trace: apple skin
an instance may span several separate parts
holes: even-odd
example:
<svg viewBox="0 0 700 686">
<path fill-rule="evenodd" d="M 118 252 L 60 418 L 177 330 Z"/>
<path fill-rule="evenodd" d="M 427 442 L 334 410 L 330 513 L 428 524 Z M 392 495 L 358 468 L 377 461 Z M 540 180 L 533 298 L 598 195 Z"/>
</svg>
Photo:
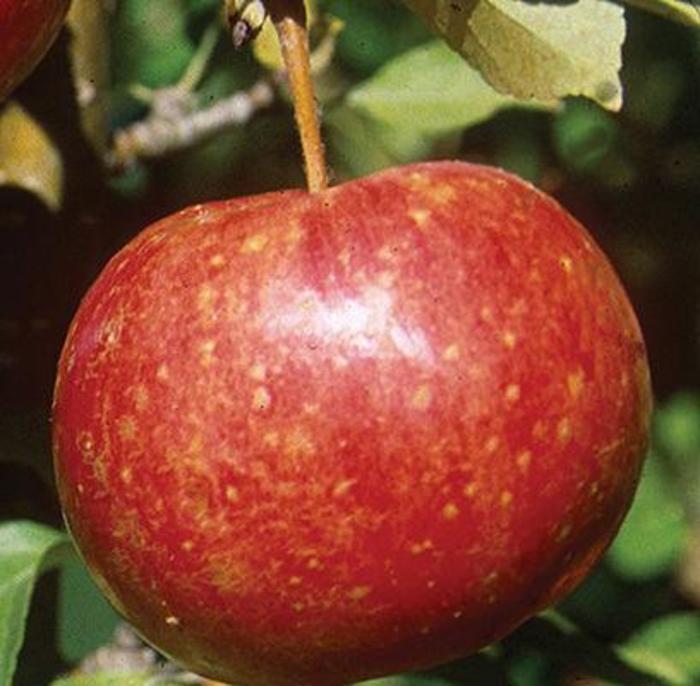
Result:
<svg viewBox="0 0 700 686">
<path fill-rule="evenodd" d="M 111 260 L 85 298 L 72 324 L 61 358 L 54 400 L 54 452 L 58 486 L 67 521 L 87 564 L 116 608 L 155 646 L 196 672 L 240 684 L 328 686 L 436 664 L 474 651 L 503 635 L 571 590 L 598 560 L 617 530 L 634 494 L 647 441 L 651 395 L 645 348 L 637 321 L 615 273 L 586 230 L 548 196 L 503 171 L 454 161 L 405 166 L 314 194 L 289 191 L 192 207 L 150 226 Z"/>
<path fill-rule="evenodd" d="M 57 36 L 69 7 L 70 0 L 0 0 L 0 100 L 4 99 L 34 68 L 45 54 Z"/>
</svg>

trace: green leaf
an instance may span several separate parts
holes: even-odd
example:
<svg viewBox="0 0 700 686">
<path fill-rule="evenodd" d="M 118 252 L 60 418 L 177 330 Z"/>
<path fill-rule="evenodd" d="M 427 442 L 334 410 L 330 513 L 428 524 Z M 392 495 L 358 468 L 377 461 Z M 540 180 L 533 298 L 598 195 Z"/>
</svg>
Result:
<svg viewBox="0 0 700 686">
<path fill-rule="evenodd" d="M 609 154 L 618 141 L 619 136 L 616 122 L 611 115 L 585 100 L 575 100 L 566 103 L 565 107 L 553 122 L 553 136 L 556 150 L 567 167 L 579 173 L 591 173 L 597 171 L 601 163 Z"/>
<path fill-rule="evenodd" d="M 519 104 L 514 98 L 499 93 L 487 85 L 475 70 L 468 68 L 463 61 L 440 41 L 432 41 L 407 52 L 387 64 L 372 77 L 348 92 L 346 100 L 348 106 L 394 129 L 412 130 L 414 136 L 435 136 L 476 124 L 487 119 L 500 109 Z"/>
<path fill-rule="evenodd" d="M 669 454 L 674 461 L 681 462 L 690 461 L 695 462 L 700 461 L 700 395 L 687 392 L 679 392 L 660 408 L 656 412 L 654 420 L 655 438 L 662 450 Z"/>
<path fill-rule="evenodd" d="M 42 570 L 57 562 L 61 555 L 72 549 L 69 539 L 65 534 L 38 524 L 26 521 L 13 521 L 0 524 L 0 686 L 11 686 L 18 655 L 23 640 L 26 620 L 33 588 L 37 578 Z"/>
<path fill-rule="evenodd" d="M 663 465 L 655 454 L 651 453 L 645 463 L 643 474 L 633 505 L 622 528 L 608 553 L 607 560 L 615 571 L 626 578 L 637 581 L 646 580 L 670 572 L 681 554 L 686 533 L 687 525 L 681 503 L 672 491 L 663 470 Z"/>
<path fill-rule="evenodd" d="M 430 35 L 425 26 L 416 16 L 401 5 L 389 2 L 378 2 L 374 0 L 331 0 L 325 2 L 323 8 L 325 12 L 337 17 L 343 21 L 345 27 L 338 38 L 336 54 L 340 63 L 358 73 L 364 75 L 368 75 L 405 51 L 430 39 Z"/>
<path fill-rule="evenodd" d="M 622 87 L 620 82 L 621 52 L 626 27 L 622 7 L 606 0 L 579 0 L 573 3 L 536 3 L 508 0 L 406 0 L 409 6 L 420 16 L 458 52 L 480 71 L 489 83 L 500 91 L 522 99 L 557 100 L 570 95 L 585 95 L 611 110 L 619 110 L 622 104 Z"/>
<path fill-rule="evenodd" d="M 195 46 L 187 31 L 187 9 L 184 0 L 125 0 L 119 4 L 113 27 L 114 40 L 117 47 L 114 51 L 114 76 L 117 83 L 131 85 L 136 83 L 155 88 L 175 83 L 183 73 L 195 53 Z"/>
<path fill-rule="evenodd" d="M 411 136 L 409 131 L 384 125 L 346 106 L 342 106 L 332 111 L 325 119 L 324 124 L 327 134 L 328 151 L 332 166 L 339 178 L 353 178 L 366 175 L 384 168 L 427 158 L 431 149 L 431 141 L 424 137 L 417 135 Z"/>
<path fill-rule="evenodd" d="M 700 682 L 700 615 L 696 612 L 680 612 L 651 621 L 630 637 L 620 649 L 620 653 L 627 662 L 650 673 L 656 674 L 670 684 L 681 686 L 691 686 Z"/>
<path fill-rule="evenodd" d="M 153 671 L 133 674 L 115 673 L 117 674 L 104 673 L 86 674 L 74 675 L 56 680 L 52 682 L 51 686 L 170 686 L 183 686 L 184 682 L 164 678 Z"/>
<path fill-rule="evenodd" d="M 635 6 L 647 11 L 657 14 L 665 18 L 696 27 L 700 27 L 700 7 L 696 0 L 623 0 L 629 4 Z"/>
<path fill-rule="evenodd" d="M 60 581 L 58 615 L 59 649 L 63 658 L 70 663 L 75 663 L 108 642 L 120 620 L 117 614 L 107 602 L 90 577 L 83 562 L 75 555 L 62 567 Z M 86 631 L 86 626 L 91 628 Z"/>
<path fill-rule="evenodd" d="M 609 645 L 595 640 L 580 631 L 578 627 L 564 617 L 553 611 L 548 611 L 530 620 L 503 641 L 503 645 L 511 662 L 517 655 L 538 653 L 568 674 L 579 671 L 606 682 L 627 686 L 666 686 L 666 684 L 645 670 L 624 660 Z"/>
</svg>

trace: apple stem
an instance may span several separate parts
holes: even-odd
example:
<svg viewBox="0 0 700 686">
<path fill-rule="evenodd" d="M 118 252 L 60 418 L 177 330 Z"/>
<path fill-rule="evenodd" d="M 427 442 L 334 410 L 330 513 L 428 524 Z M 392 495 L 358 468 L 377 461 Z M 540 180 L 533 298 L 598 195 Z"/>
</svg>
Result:
<svg viewBox="0 0 700 686">
<path fill-rule="evenodd" d="M 274 24 L 279 38 L 282 55 L 287 72 L 293 101 L 296 122 L 302 145 L 307 186 L 311 193 L 324 190 L 328 185 L 328 180 L 324 147 L 321 135 L 319 117 L 311 74 L 309 41 L 306 26 L 306 12 L 303 0 L 274 0 L 268 4 L 271 19 Z"/>
</svg>

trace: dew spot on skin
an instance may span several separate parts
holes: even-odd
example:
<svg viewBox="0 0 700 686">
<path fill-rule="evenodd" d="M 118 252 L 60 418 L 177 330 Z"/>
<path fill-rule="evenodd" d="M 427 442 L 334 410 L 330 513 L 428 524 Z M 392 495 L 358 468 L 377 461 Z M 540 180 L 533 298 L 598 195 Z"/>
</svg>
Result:
<svg viewBox="0 0 700 686">
<path fill-rule="evenodd" d="M 537 420 L 533 426 L 532 431 L 532 436 L 539 439 L 543 438 L 546 432 L 546 424 L 541 420 Z"/>
<path fill-rule="evenodd" d="M 217 294 L 215 289 L 209 284 L 205 284 L 199 289 L 197 296 L 197 306 L 200 312 L 205 315 L 211 315 L 213 309 L 213 305 Z"/>
<path fill-rule="evenodd" d="M 377 275 L 377 284 L 379 288 L 384 289 L 390 289 L 395 284 L 397 277 L 397 273 L 388 271 L 384 271 Z"/>
<path fill-rule="evenodd" d="M 119 319 L 111 319 L 105 323 L 102 333 L 103 341 L 107 348 L 114 348 L 118 342 L 121 333 L 122 323 Z"/>
<path fill-rule="evenodd" d="M 483 306 L 480 311 L 480 318 L 485 322 L 491 322 L 493 319 L 493 313 L 492 309 L 488 306 Z"/>
<path fill-rule="evenodd" d="M 349 364 L 347 358 L 341 355 L 334 355 L 332 360 L 335 368 L 340 369 L 348 368 Z"/>
<path fill-rule="evenodd" d="M 137 424 L 135 419 L 131 415 L 126 415 L 119 418 L 117 422 L 117 431 L 120 438 L 124 441 L 132 441 L 135 439 L 137 432 Z"/>
<path fill-rule="evenodd" d="M 134 404 L 137 411 L 142 412 L 146 411 L 148 409 L 150 402 L 150 398 L 149 393 L 145 386 L 141 385 L 137 385 L 133 390 Z"/>
<path fill-rule="evenodd" d="M 411 554 L 416 556 L 422 554 L 427 551 L 433 549 L 433 544 L 430 539 L 426 539 L 421 542 L 417 542 L 412 544 L 409 549 Z"/>
<path fill-rule="evenodd" d="M 308 456 L 314 454 L 316 447 L 309 434 L 306 430 L 299 426 L 292 429 L 285 437 L 284 449 L 287 456 L 292 457 Z"/>
<path fill-rule="evenodd" d="M 518 454 L 516 458 L 516 462 L 518 466 L 523 472 L 527 471 L 530 465 L 532 458 L 532 453 L 526 450 Z"/>
<path fill-rule="evenodd" d="M 571 257 L 565 254 L 560 256 L 559 263 L 561 267 L 565 273 L 570 274 L 573 272 L 573 261 Z"/>
<path fill-rule="evenodd" d="M 354 601 L 358 601 L 368 596 L 372 589 L 368 586 L 356 586 L 347 593 L 349 599 Z"/>
<path fill-rule="evenodd" d="M 267 431 L 263 436 L 263 444 L 271 448 L 275 448 L 279 446 L 280 440 L 279 433 L 275 431 Z"/>
<path fill-rule="evenodd" d="M 77 484 L 77 491 L 79 495 L 83 495 L 85 490 L 84 486 L 82 483 L 78 483 L 80 484 Z"/>
<path fill-rule="evenodd" d="M 562 442 L 567 442 L 571 439 L 572 435 L 572 431 L 571 422 L 569 418 L 565 417 L 560 420 L 557 425 L 557 438 Z"/>
<path fill-rule="evenodd" d="M 458 516 L 460 511 L 458 507 L 455 503 L 450 502 L 445 505 L 442 510 L 442 516 L 447 520 L 453 520 Z"/>
<path fill-rule="evenodd" d="M 270 240 L 268 236 L 262 233 L 258 233 L 248 237 L 246 239 L 241 246 L 239 252 L 244 255 L 254 254 L 262 252 L 266 247 Z"/>
<path fill-rule="evenodd" d="M 344 249 L 338 254 L 337 258 L 341 265 L 346 269 L 349 267 L 350 261 L 350 252 L 348 249 Z"/>
<path fill-rule="evenodd" d="M 436 581 L 434 580 L 428 580 L 426 584 L 427 588 L 432 589 L 436 587 Z"/>
<path fill-rule="evenodd" d="M 302 231 L 298 224 L 294 223 L 285 234 L 284 238 L 286 242 L 293 245 L 299 243 L 303 235 Z"/>
<path fill-rule="evenodd" d="M 564 524 L 558 528 L 555 539 L 558 544 L 566 540 L 570 536 L 572 528 L 570 524 Z"/>
<path fill-rule="evenodd" d="M 263 386 L 259 386 L 254 390 L 252 400 L 252 409 L 258 411 L 263 411 L 269 408 L 271 404 L 271 396 L 268 390 Z"/>
<path fill-rule="evenodd" d="M 462 491 L 464 496 L 470 499 L 474 497 L 478 491 L 478 487 L 476 483 L 472 481 L 468 483 L 464 486 Z"/>
<path fill-rule="evenodd" d="M 345 479 L 336 483 L 333 489 L 332 496 L 338 498 L 347 494 L 353 486 L 357 483 L 357 479 Z"/>
<path fill-rule="evenodd" d="M 251 379 L 258 381 L 264 381 L 266 377 L 267 371 L 266 366 L 260 362 L 256 362 L 250 367 L 249 371 L 249 375 Z"/>
<path fill-rule="evenodd" d="M 510 350 L 514 349 L 517 342 L 517 336 L 511 331 L 505 331 L 502 335 L 501 339 L 503 344 L 506 348 Z"/>
<path fill-rule="evenodd" d="M 430 387 L 425 384 L 418 387 L 414 392 L 411 399 L 411 407 L 418 410 L 423 411 L 429 408 L 432 401 L 432 393 Z"/>
<path fill-rule="evenodd" d="M 511 403 L 517 402 L 519 400 L 521 391 L 520 390 L 520 386 L 516 384 L 509 384 L 506 388 L 505 393 L 505 397 L 508 402 Z"/>
<path fill-rule="evenodd" d="M 165 618 L 165 623 L 169 626 L 171 626 L 176 627 L 180 625 L 180 620 L 177 616 L 172 615 Z"/>
<path fill-rule="evenodd" d="M 499 577 L 499 573 L 496 571 L 492 571 L 482 579 L 483 585 L 488 587 L 494 585 L 498 581 Z"/>
<path fill-rule="evenodd" d="M 415 223 L 417 227 L 421 230 L 425 228 L 429 221 L 431 216 L 431 212 L 425 209 L 417 208 L 408 211 L 408 215 Z"/>
<path fill-rule="evenodd" d="M 570 394 L 573 399 L 577 399 L 583 390 L 584 386 L 584 371 L 579 367 L 576 371 L 568 375 L 567 380 L 567 386 Z"/>
<path fill-rule="evenodd" d="M 214 353 L 216 346 L 216 342 L 212 340 L 205 340 L 199 347 L 199 361 L 202 366 L 207 367 L 213 363 L 215 359 Z"/>
<path fill-rule="evenodd" d="M 395 253 L 392 249 L 390 245 L 383 245 L 376 253 L 378 259 L 388 262 L 393 262 L 395 259 Z"/>
<path fill-rule="evenodd" d="M 462 617 L 463 616 L 463 612 L 458 610 L 452 613 L 452 617 L 455 619 L 458 619 Z"/>
<path fill-rule="evenodd" d="M 443 351 L 442 358 L 445 362 L 450 362 L 458 360 L 460 356 L 460 346 L 456 343 L 452 343 Z"/>
<path fill-rule="evenodd" d="M 78 433 L 76 441 L 78 448 L 84 459 L 91 459 L 94 455 L 94 441 L 91 433 L 87 431 L 82 431 Z"/>
</svg>

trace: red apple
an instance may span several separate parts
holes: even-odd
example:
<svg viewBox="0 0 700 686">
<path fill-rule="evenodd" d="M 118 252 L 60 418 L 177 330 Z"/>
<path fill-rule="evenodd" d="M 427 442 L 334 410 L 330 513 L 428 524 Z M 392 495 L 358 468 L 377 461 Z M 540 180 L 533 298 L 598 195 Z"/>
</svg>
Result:
<svg viewBox="0 0 700 686">
<path fill-rule="evenodd" d="M 432 163 L 396 169 L 314 194 L 292 191 L 190 207 L 151 226 L 111 260 L 82 303 L 63 350 L 55 392 L 54 445 L 58 483 L 68 523 L 88 565 L 113 605 L 154 645 L 194 671 L 238 684 L 326 686 L 439 663 L 472 652 L 506 633 L 571 590 L 598 560 L 620 525 L 635 490 L 647 438 L 651 393 L 644 344 L 633 311 L 611 266 L 585 229 L 550 198 L 504 171 L 458 163 Z"/>
<path fill-rule="evenodd" d="M 42 58 L 56 37 L 69 7 L 70 0 L 0 0 L 0 99 L 2 99 L 28 75 Z"/>
</svg>

